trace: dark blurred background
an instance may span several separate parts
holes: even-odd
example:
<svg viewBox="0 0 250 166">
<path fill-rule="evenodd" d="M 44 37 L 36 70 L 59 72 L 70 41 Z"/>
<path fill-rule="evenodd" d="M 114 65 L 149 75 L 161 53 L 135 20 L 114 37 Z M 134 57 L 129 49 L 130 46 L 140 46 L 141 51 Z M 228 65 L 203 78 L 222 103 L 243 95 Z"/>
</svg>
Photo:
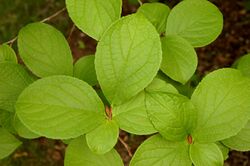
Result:
<svg viewBox="0 0 250 166">
<path fill-rule="evenodd" d="M 0 0 L 0 43 L 7 41 L 16 36 L 21 27 L 27 24 L 28 23 L 38 21 L 54 13 L 61 8 L 62 8 L 66 5 L 65 4 L 64 0 Z M 68 19 L 67 17 L 66 21 L 64 17 L 59 17 L 53 22 L 55 23 L 59 23 L 58 27 L 62 30 L 66 30 L 64 29 L 67 28 L 68 24 Z"/>
<path fill-rule="evenodd" d="M 217 40 L 210 45 L 196 50 L 199 57 L 199 64 L 196 74 L 199 78 L 207 73 L 219 68 L 231 66 L 235 60 L 247 53 L 250 53 L 250 0 L 211 0 L 214 4 L 218 6 L 224 16 L 224 28 L 222 33 Z M 22 26 L 26 25 L 28 23 L 42 20 L 55 13 L 65 7 L 65 0 L 0 0 L 0 44 L 1 44 L 15 38 Z M 13 154 L 0 162 L 0 166 L 63 166 L 64 153 L 66 145 L 60 141 L 50 140 L 44 138 L 40 138 L 32 141 L 23 140 L 24 142 L 22 146 Z M 67 38 L 72 50 L 75 60 L 85 55 L 90 54 L 95 52 L 96 42 L 77 29 L 69 18 L 66 11 L 46 23 L 51 24 L 61 31 L 65 36 Z M 250 166 L 250 152 L 242 153 L 232 151 L 229 158 L 225 163 L 226 166 Z M 131 148 L 133 153 L 139 145 L 147 137 L 130 135 L 122 131 L 120 135 Z M 123 0 L 123 15 L 135 12 L 139 5 L 136 0 Z M 130 158 L 129 158 L 125 149 L 119 142 L 116 147 L 126 164 L 129 162 Z M 178 0 L 160 0 L 171 7 L 180 1 Z M 16 50 L 16 42 L 12 45 Z M 148 0 L 152 2 L 157 0 Z"/>
</svg>

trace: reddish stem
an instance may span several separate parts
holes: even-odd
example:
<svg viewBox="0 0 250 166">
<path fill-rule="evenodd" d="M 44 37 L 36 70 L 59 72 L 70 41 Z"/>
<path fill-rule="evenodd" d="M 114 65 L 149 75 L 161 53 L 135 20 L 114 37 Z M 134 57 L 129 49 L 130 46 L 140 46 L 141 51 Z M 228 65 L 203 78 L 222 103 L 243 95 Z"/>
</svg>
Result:
<svg viewBox="0 0 250 166">
<path fill-rule="evenodd" d="M 108 118 L 108 119 L 112 120 L 112 108 L 108 106 L 106 106 L 105 109 L 106 114 Z"/>
<path fill-rule="evenodd" d="M 188 144 L 192 144 L 193 142 L 192 136 L 190 135 L 188 135 L 187 140 Z"/>
</svg>

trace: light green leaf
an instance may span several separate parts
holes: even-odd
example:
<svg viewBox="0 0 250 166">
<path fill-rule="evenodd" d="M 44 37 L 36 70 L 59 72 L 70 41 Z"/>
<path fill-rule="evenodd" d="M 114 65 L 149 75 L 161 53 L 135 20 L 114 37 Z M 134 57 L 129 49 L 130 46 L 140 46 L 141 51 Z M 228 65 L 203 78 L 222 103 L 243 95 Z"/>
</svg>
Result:
<svg viewBox="0 0 250 166">
<path fill-rule="evenodd" d="M 15 151 L 16 148 L 21 145 L 21 142 L 18 140 L 12 135 L 7 131 L 5 129 L 1 128 L 0 129 L 0 159 L 2 159 L 6 157 Z"/>
<path fill-rule="evenodd" d="M 14 112 L 14 105 L 19 95 L 28 85 L 34 81 L 33 79 L 26 71 L 22 66 L 11 62 L 6 62 L 4 63 L 0 63 L 0 109 L 6 110 L 7 111 Z"/>
<path fill-rule="evenodd" d="M 91 151 L 97 154 L 104 154 L 108 152 L 114 147 L 117 142 L 119 135 L 119 127 L 117 123 L 115 121 L 111 120 L 106 120 L 105 122 L 92 131 L 86 134 L 86 140 L 89 147 Z"/>
<path fill-rule="evenodd" d="M 182 141 L 186 139 L 192 132 L 196 125 L 197 111 L 189 99 L 183 96 L 177 94 L 165 93 L 158 92 L 156 93 L 146 93 L 146 106 L 148 113 L 148 115 L 155 128 L 156 128 L 165 139 L 172 141 Z"/>
<path fill-rule="evenodd" d="M 118 153 L 113 149 L 109 152 L 103 155 L 98 155 L 94 153 L 89 149 L 85 139 L 84 137 L 80 137 L 71 141 L 69 145 L 66 150 L 64 165 L 67 166 L 123 166 L 123 163 Z"/>
<path fill-rule="evenodd" d="M 152 134 L 157 132 L 150 121 L 148 117 L 145 105 L 145 92 L 143 91 L 131 99 L 127 102 L 123 103 L 122 105 L 116 106 L 113 109 L 113 118 L 118 122 L 121 129 L 133 134 L 140 135 L 145 135 Z M 146 89 L 147 92 L 158 92 L 156 91 L 165 92 L 178 93 L 176 89 L 173 86 L 158 78 L 155 78 L 152 82 Z"/>
<path fill-rule="evenodd" d="M 195 90 L 192 96 L 191 100 L 197 108 L 198 112 L 198 116 L 197 127 L 194 132 L 194 138 L 199 142 L 214 142 L 222 140 L 237 134 L 246 124 L 249 116 L 250 110 L 249 111 L 250 101 L 250 91 L 248 79 L 241 74 L 241 72 L 235 69 L 226 68 L 215 71 L 207 75 L 201 82 Z"/>
<path fill-rule="evenodd" d="M 178 35 L 184 38 L 189 42 L 195 47 L 201 47 L 209 44 L 217 38 L 221 32 L 223 27 L 223 17 L 221 13 L 215 5 L 210 2 L 206 0 L 185 0 L 176 5 L 171 11 L 167 20 L 166 35 Z"/>
<path fill-rule="evenodd" d="M 20 55 L 26 66 L 36 75 L 40 77 L 44 77 L 54 75 L 73 75 L 73 60 L 69 46 L 63 34 L 53 27 L 47 24 L 43 23 L 31 23 L 21 29 L 18 35 L 18 47 Z"/>
<path fill-rule="evenodd" d="M 189 80 L 194 73 L 196 69 L 198 62 L 196 53 L 194 49 L 189 43 L 189 42 L 182 38 L 182 37 L 171 35 L 170 36 L 164 37 L 162 40 L 163 59 L 162 60 L 161 70 L 172 79 L 181 83 L 184 84 Z"/>
<path fill-rule="evenodd" d="M 98 84 L 97 78 L 95 70 L 94 62 L 95 56 L 93 55 L 88 55 L 90 56 L 85 56 L 78 60 L 74 66 L 74 75 L 75 77 L 80 79 L 84 81 L 93 86 L 97 84 Z"/>
<path fill-rule="evenodd" d="M 67 145 L 73 140 L 75 139 L 63 139 L 62 142 Z"/>
<path fill-rule="evenodd" d="M 182 142 L 174 142 L 165 140 L 164 138 L 159 135 L 154 135 L 141 144 L 137 150 L 130 163 L 130 166 L 182 166 L 190 166 L 192 165 L 191 161 L 189 157 L 189 151 L 188 153 L 189 146 L 186 141 Z"/>
<path fill-rule="evenodd" d="M 218 146 L 214 143 L 204 144 L 195 143 L 191 145 L 190 146 L 190 157 L 192 161 L 195 166 L 223 166 L 224 162 L 222 161 L 224 161 L 222 153 Z"/>
<path fill-rule="evenodd" d="M 158 77 L 156 77 L 150 84 L 147 88 L 146 86 L 146 91 L 149 92 L 166 92 L 173 93 L 177 94 L 178 92 L 177 90 L 173 85 Z"/>
<path fill-rule="evenodd" d="M 84 134 L 95 128 L 105 120 L 104 105 L 92 87 L 86 83 L 78 79 L 68 76 L 53 76 L 41 79 L 35 82 L 25 89 L 19 97 L 16 106 L 16 113 L 23 124 L 30 130 L 36 134 L 50 138 L 59 139 L 65 139 L 74 138 Z"/>
<path fill-rule="evenodd" d="M 250 121 L 248 121 L 248 122 L 244 128 L 240 130 L 240 132 L 238 134 L 234 136 L 229 138 L 222 141 L 224 145 L 225 145 L 230 148 L 234 150 L 241 151 L 249 151 L 250 149 Z"/>
<path fill-rule="evenodd" d="M 130 100 L 121 105 L 113 107 L 113 119 L 117 121 L 121 129 L 130 133 L 138 135 L 147 135 L 152 134 L 157 132 L 155 128 L 153 126 L 148 117 L 147 112 L 145 106 L 145 93 L 141 92 Z"/>
<path fill-rule="evenodd" d="M 33 139 L 41 137 L 39 135 L 32 132 L 21 122 L 17 116 L 14 116 L 13 121 L 14 121 L 13 124 L 16 131 L 19 136 L 27 139 Z"/>
<path fill-rule="evenodd" d="M 111 26 L 106 32 L 98 44 L 96 54 L 95 65 L 98 79 L 104 93 L 107 98 L 112 105 L 118 105 L 128 100 L 136 95 L 151 83 L 160 66 L 162 53 L 161 48 L 160 37 L 151 23 L 141 14 L 137 13 L 124 17 Z"/>
<path fill-rule="evenodd" d="M 139 7 L 138 12 L 142 13 L 155 27 L 160 34 L 164 32 L 165 32 L 166 26 L 167 18 L 170 12 L 170 8 L 166 5 L 162 3 L 157 3 L 158 2 L 154 3 L 145 3 Z"/>
<path fill-rule="evenodd" d="M 95 39 L 98 40 L 100 39 L 102 35 L 111 24 L 115 21 L 119 19 L 121 15 L 122 5 L 122 0 L 104 0 L 106 1 L 100 0 L 66 0 L 66 4 L 69 15 L 77 27 L 85 33 Z"/>
<path fill-rule="evenodd" d="M 237 63 L 237 69 L 239 69 L 245 76 L 250 77 L 250 54 L 246 54 L 248 55 L 245 55 L 238 60 Z"/>
<path fill-rule="evenodd" d="M 189 98 L 190 98 L 195 88 L 192 86 L 191 85 L 192 82 L 193 84 L 192 79 L 192 78 L 185 84 L 184 85 L 178 82 L 173 80 L 162 72 L 163 71 L 160 71 L 157 76 L 158 77 L 160 78 L 169 84 L 170 84 L 176 88 L 180 94 L 181 94 Z M 197 85 L 198 83 L 199 82 L 201 81 L 197 81 L 197 84 L 194 85 Z M 195 77 L 195 75 L 192 76 Z"/>
<path fill-rule="evenodd" d="M 219 148 L 221 151 L 223 155 L 224 160 L 225 160 L 230 156 L 228 155 L 230 150 L 229 149 L 229 148 L 225 146 L 225 145 L 220 142 L 216 142 L 216 144 Z"/>
<path fill-rule="evenodd" d="M 13 121 L 14 117 L 14 113 L 12 112 L 6 111 L 4 110 L 0 110 L 0 122 L 1 126 L 9 132 L 13 134 L 16 134 L 16 131 L 13 124 L 14 120 Z"/>
<path fill-rule="evenodd" d="M 10 62 L 17 63 L 17 58 L 14 50 L 9 46 L 5 44 L 1 45 L 0 46 L 0 62 Z"/>
</svg>

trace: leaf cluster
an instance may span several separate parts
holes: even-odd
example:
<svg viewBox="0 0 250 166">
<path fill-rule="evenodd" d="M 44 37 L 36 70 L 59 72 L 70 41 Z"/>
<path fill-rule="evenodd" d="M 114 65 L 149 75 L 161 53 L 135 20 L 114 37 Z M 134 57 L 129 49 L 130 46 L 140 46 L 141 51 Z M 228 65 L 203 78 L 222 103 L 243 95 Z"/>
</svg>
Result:
<svg viewBox="0 0 250 166">
<path fill-rule="evenodd" d="M 225 68 L 214 71 L 205 76 L 195 89 L 190 89 L 189 84 L 197 66 L 197 57 L 195 48 L 207 45 L 214 41 L 221 32 L 223 24 L 223 17 L 217 7 L 207 0 L 184 0 L 171 9 L 163 3 L 146 3 L 140 6 L 136 13 L 121 17 L 122 0 L 66 0 L 67 10 L 72 20 L 79 29 L 94 39 L 98 41 L 96 53 L 82 58 L 74 64 L 70 48 L 63 34 L 50 25 L 43 23 L 31 23 L 21 29 L 18 35 L 18 51 L 25 66 L 18 63 L 15 53 L 8 45 L 1 45 L 0 50 L 0 152 L 0 158 L 4 158 L 13 152 L 21 143 L 14 135 L 29 139 L 44 137 L 55 139 L 68 140 L 69 144 L 66 151 L 65 166 L 94 165 L 111 166 L 119 166 L 124 164 L 114 148 L 119 136 L 120 129 L 132 134 L 141 135 L 153 135 L 138 148 L 130 163 L 131 166 L 193 166 L 222 166 L 230 148 L 241 151 L 246 151 L 250 149 L 249 129 L 250 105 L 249 55 L 245 56 L 234 64 L 235 68 Z M 188 89 L 188 95 L 184 95 L 182 88 Z"/>
</svg>

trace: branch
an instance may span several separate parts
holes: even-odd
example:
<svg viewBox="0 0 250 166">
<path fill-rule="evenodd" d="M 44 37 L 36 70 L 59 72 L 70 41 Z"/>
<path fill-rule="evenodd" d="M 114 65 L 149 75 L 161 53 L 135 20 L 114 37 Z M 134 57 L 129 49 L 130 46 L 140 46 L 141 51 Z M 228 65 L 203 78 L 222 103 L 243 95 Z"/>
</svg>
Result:
<svg viewBox="0 0 250 166">
<path fill-rule="evenodd" d="M 65 7 L 63 8 L 50 16 L 40 21 L 42 23 L 49 21 L 59 15 L 65 11 L 66 11 L 66 8 Z M 17 40 L 17 36 L 15 37 L 9 41 L 5 42 L 5 43 L 10 45 L 11 47 L 16 40 Z"/>
<path fill-rule="evenodd" d="M 71 42 L 71 38 L 75 29 L 75 24 L 73 24 L 73 26 L 71 27 L 67 40 L 69 44 Z"/>
<path fill-rule="evenodd" d="M 133 156 L 131 152 L 130 148 L 126 143 L 126 141 L 125 143 L 121 137 L 119 137 L 119 140 L 123 145 L 127 151 L 129 156 L 132 157 Z"/>
<path fill-rule="evenodd" d="M 140 5 L 141 6 L 143 4 L 141 0 L 138 0 L 138 2 Z"/>
<path fill-rule="evenodd" d="M 17 40 L 17 36 L 15 37 L 9 41 L 5 43 L 8 44 L 12 47 L 13 43 Z"/>
<path fill-rule="evenodd" d="M 48 21 L 54 18 L 59 15 L 65 11 L 66 11 L 66 8 L 65 7 L 63 8 L 52 15 L 46 18 L 39 22 L 43 23 Z"/>
</svg>

